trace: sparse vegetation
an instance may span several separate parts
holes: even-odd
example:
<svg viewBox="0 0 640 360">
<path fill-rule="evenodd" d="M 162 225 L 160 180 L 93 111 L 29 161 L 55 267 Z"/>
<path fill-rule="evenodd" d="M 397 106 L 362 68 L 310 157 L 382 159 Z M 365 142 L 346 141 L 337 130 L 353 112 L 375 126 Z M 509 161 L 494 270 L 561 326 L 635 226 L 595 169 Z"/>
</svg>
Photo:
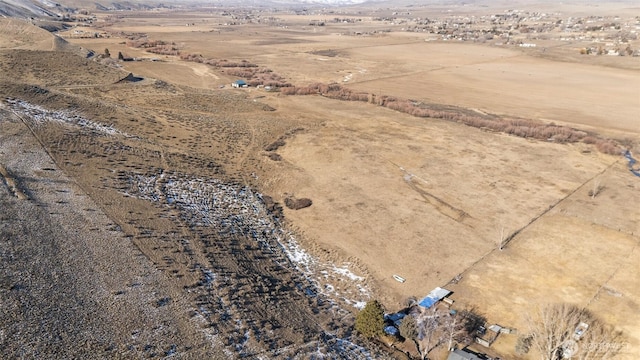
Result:
<svg viewBox="0 0 640 360">
<path fill-rule="evenodd" d="M 621 145 L 638 154 L 632 87 L 638 62 L 628 56 L 639 38 L 628 31 L 638 19 L 567 17 L 548 23 L 550 15 L 501 11 L 465 23 L 460 14 L 473 6 L 445 15 L 423 17 L 428 8 L 418 4 L 393 16 L 361 16 L 309 21 L 317 10 L 310 6 L 297 16 L 271 17 L 268 9 L 225 8 L 194 17 L 195 9 L 130 12 L 133 3 L 101 6 L 93 26 L 46 27 L 59 32 L 52 45 L 51 35 L 0 20 L 0 73 L 11 75 L 0 79 L 0 160 L 10 170 L 0 184 L 3 224 L 0 278 L 0 300 L 17 306 L 0 323 L 13 331 L 0 356 L 82 357 L 88 348 L 99 357 L 182 357 L 189 358 L 266 357 L 385 358 L 374 352 L 378 341 L 398 346 L 396 337 L 382 334 L 362 348 L 353 328 L 357 306 L 370 297 L 369 283 L 383 299 L 403 299 L 410 293 L 452 277 L 455 304 L 476 304 L 492 321 L 526 333 L 500 357 L 513 357 L 513 351 L 538 355 L 531 329 L 513 317 L 535 301 L 561 301 L 569 288 L 574 298 L 635 337 L 638 317 L 633 305 L 639 291 L 626 283 L 632 278 L 637 214 L 633 175 L 618 160 L 594 152 L 620 154 Z M 472 340 L 485 317 L 478 311 L 449 312 L 444 305 L 419 315 L 415 307 L 399 327 L 424 358 Z M 238 79 L 276 89 L 228 90 L 229 83 Z M 52 327 L 65 333 L 53 343 L 33 334 Z M 573 38 L 593 24 L 598 41 Z M 416 37 L 457 41 L 411 42 L 400 28 Z M 141 76 L 139 83 L 117 81 L 130 72 Z M 35 201 L 21 201 L 15 189 L 22 189 Z M 125 38 L 138 47 L 126 58 Z M 163 57 L 139 57 L 147 48 Z M 497 221 L 517 230 L 510 236 Z M 135 310 L 123 321 L 122 307 Z M 281 94 L 318 95 L 289 99 Z M 138 29 L 139 33 L 124 34 L 115 29 Z M 579 355 L 600 360 L 601 352 Z M 67 267 L 68 252 L 78 266 Z M 23 126 L 31 123 L 35 139 Z M 312 85 L 293 88 L 289 82 Z M 414 350 L 410 341 L 401 350 Z M 86 309 L 73 307 L 81 300 Z"/>
<path fill-rule="evenodd" d="M 289 95 L 312 95 L 317 94 L 334 99 L 349 101 L 359 101 L 368 102 L 418 117 L 442 119 L 456 122 L 480 129 L 504 133 L 520 137 L 542 140 L 559 143 L 568 143 L 583 142 L 589 144 L 594 144 L 598 151 L 606 154 L 617 155 L 622 154 L 622 147 L 616 141 L 591 135 L 584 131 L 560 125 L 551 124 L 529 119 L 520 119 L 472 115 L 460 109 L 436 109 L 437 106 L 391 96 L 378 96 L 362 92 L 355 92 L 336 83 L 328 84 L 315 83 L 306 87 L 289 87 L 281 90 L 282 94 Z"/>
<path fill-rule="evenodd" d="M 271 69 L 265 68 L 244 60 L 237 62 L 230 62 L 226 60 L 222 60 L 208 59 L 199 54 L 183 54 L 179 57 L 183 60 L 205 64 L 223 69 L 226 74 L 235 76 L 241 78 L 246 79 L 248 85 L 253 87 L 261 85 L 274 87 L 278 88 L 292 86 L 281 76 L 274 73 Z"/>
<path fill-rule="evenodd" d="M 530 349 L 532 342 L 532 335 L 526 334 L 528 335 L 520 335 L 517 340 L 516 343 L 515 348 L 515 352 L 520 355 L 523 355 L 528 353 Z"/>
<path fill-rule="evenodd" d="M 140 48 L 152 53 L 162 55 L 180 55 L 180 51 L 175 43 L 176 42 L 167 42 L 160 40 L 151 40 L 144 38 L 140 39 L 126 41 L 127 46 L 135 48 Z"/>
<path fill-rule="evenodd" d="M 398 329 L 401 336 L 405 339 L 413 342 L 421 359 L 427 359 L 430 353 L 435 349 L 446 344 L 448 349 L 453 347 L 454 342 L 465 345 L 469 343 L 470 336 L 464 327 L 465 319 L 457 313 L 444 310 L 436 306 L 429 309 L 422 309 L 418 310 L 415 308 L 407 315 L 403 318 Z"/>
<path fill-rule="evenodd" d="M 600 194 L 604 187 L 601 184 L 601 183 L 600 179 L 597 178 L 593 180 L 592 184 L 592 188 L 589 190 L 588 195 L 593 199 Z"/>
<path fill-rule="evenodd" d="M 418 335 L 417 326 L 415 317 L 411 315 L 406 315 L 402 320 L 399 329 L 400 335 L 404 338 L 408 340 L 415 341 Z"/>
</svg>

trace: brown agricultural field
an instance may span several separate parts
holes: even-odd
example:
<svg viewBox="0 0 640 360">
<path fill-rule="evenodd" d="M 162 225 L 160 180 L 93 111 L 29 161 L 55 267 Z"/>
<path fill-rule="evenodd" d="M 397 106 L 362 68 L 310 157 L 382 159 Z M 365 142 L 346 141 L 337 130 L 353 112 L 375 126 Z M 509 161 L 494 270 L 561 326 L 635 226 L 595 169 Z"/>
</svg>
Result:
<svg viewBox="0 0 640 360">
<path fill-rule="evenodd" d="M 94 256 L 124 250 L 109 261 L 122 264 L 139 257 L 122 281 L 144 275 L 145 290 L 118 289 L 118 284 L 107 281 L 104 258 L 97 262 L 96 271 L 106 293 L 90 294 L 89 280 L 81 279 L 76 292 L 107 314 L 86 327 L 86 332 L 108 325 L 116 329 L 108 340 L 87 340 L 97 357 L 126 352 L 133 356 L 182 354 L 185 358 L 254 356 L 303 358 L 316 349 L 327 356 L 392 357 L 352 335 L 353 316 L 366 300 L 377 298 L 391 311 L 400 309 L 409 296 L 421 297 L 439 285 L 453 291 L 454 308 L 474 307 L 491 321 L 527 333 L 526 316 L 546 303 L 569 302 L 589 309 L 625 334 L 625 346 L 616 359 L 640 358 L 639 218 L 640 179 L 629 172 L 623 156 L 599 153 L 594 145 L 523 138 L 440 119 L 419 118 L 366 102 L 339 101 L 322 95 L 292 96 L 262 88 L 231 89 L 232 70 L 127 46 L 132 39 L 162 40 L 185 54 L 201 54 L 203 59 L 255 64 L 298 86 L 335 82 L 348 89 L 431 104 L 491 118 L 509 117 L 553 123 L 611 140 L 635 154 L 640 153 L 640 73 L 632 57 L 590 60 L 573 55 L 572 48 L 550 43 L 547 50 L 499 46 L 493 44 L 429 41 L 419 33 L 401 32 L 398 26 L 375 21 L 363 10 L 349 10 L 348 17 L 362 19 L 354 25 L 340 22 L 314 26 L 318 15 L 262 14 L 263 22 L 233 24 L 219 11 L 134 11 L 97 13 L 96 27 L 111 37 L 75 38 L 73 28 L 54 37 L 18 20 L 0 20 L 0 69 L 11 76 L 0 79 L 2 102 L 0 108 L 0 167 L 29 195 L 50 211 L 27 209 L 9 185 L 1 187 L 3 208 L 20 214 L 30 211 L 47 224 L 63 224 L 65 235 L 75 224 L 53 213 L 71 211 L 82 219 L 90 207 L 97 213 L 95 229 L 114 224 L 117 246 L 99 240 Z M 86 197 L 87 203 L 45 196 L 48 168 L 60 176 L 48 180 Z M 149 320 L 133 318 L 120 328 L 109 320 L 120 321 L 119 295 L 136 309 L 151 308 Z M 512 359 L 517 335 L 500 335 L 492 350 Z M 72 274 L 91 264 L 92 256 L 83 255 L 72 265 L 54 263 Z M 3 324 L 13 324 L 12 336 L 33 336 L 34 330 L 3 316 Z M 38 152 L 37 167 L 21 167 L 14 154 Z M 0 299 L 20 303 L 14 284 L 1 287 Z M 291 198 L 309 198 L 313 204 L 297 211 L 283 205 Z M 86 58 L 88 48 L 101 55 L 108 48 L 112 59 Z M 53 290 L 41 285 L 32 297 L 49 296 Z M 75 355 L 82 350 L 64 351 L 62 346 L 49 355 Z M 22 226 L 9 215 L 6 222 L 14 233 Z M 131 339 L 126 338 L 144 325 L 154 328 Z M 81 332 L 59 342 L 85 340 Z M 117 61 L 118 51 L 138 61 Z M 118 81 L 131 72 L 140 81 Z M 442 9 L 419 10 L 432 17 Z M 50 241 L 71 247 L 57 235 Z M 25 354 L 43 351 L 41 343 Z M 393 274 L 407 279 L 403 284 L 394 280 Z M 0 345 L 10 339 L 0 331 Z"/>
</svg>

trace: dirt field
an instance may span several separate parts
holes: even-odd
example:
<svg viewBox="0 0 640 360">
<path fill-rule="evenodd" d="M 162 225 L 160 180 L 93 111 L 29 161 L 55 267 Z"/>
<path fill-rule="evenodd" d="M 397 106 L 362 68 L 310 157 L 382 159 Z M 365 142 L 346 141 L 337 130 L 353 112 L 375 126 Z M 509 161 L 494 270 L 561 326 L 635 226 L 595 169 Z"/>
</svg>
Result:
<svg viewBox="0 0 640 360">
<path fill-rule="evenodd" d="M 96 251 L 105 255 L 116 245 L 130 248 L 111 261 L 125 266 L 135 256 L 142 258 L 123 278 L 152 273 L 146 293 L 126 301 L 141 309 L 152 303 L 151 322 L 161 322 L 174 332 L 146 332 L 140 337 L 157 337 L 150 351 L 143 340 L 124 339 L 145 321 L 136 318 L 95 344 L 114 343 L 99 355 L 129 347 L 132 356 L 144 356 L 148 350 L 159 356 L 175 350 L 186 358 L 255 356 L 303 358 L 316 349 L 327 356 L 382 357 L 375 347 L 367 350 L 351 332 L 353 314 L 367 299 L 378 298 L 391 310 L 398 310 L 408 296 L 423 296 L 438 285 L 454 291 L 455 306 L 475 305 L 492 322 L 525 331 L 524 314 L 538 304 L 565 301 L 585 306 L 624 332 L 629 342 L 619 359 L 639 357 L 637 262 L 640 227 L 637 205 L 639 184 L 621 156 L 602 155 L 593 146 L 529 140 L 434 119 L 417 118 L 371 104 L 332 100 L 321 96 L 289 96 L 254 88 L 232 90 L 229 83 L 238 78 L 218 68 L 127 47 L 125 34 L 144 33 L 151 39 L 173 42 L 185 53 L 198 53 L 208 58 L 247 61 L 272 70 L 294 84 L 335 82 L 356 90 L 466 108 L 472 111 L 566 124 L 614 138 L 638 152 L 639 73 L 632 65 L 575 63 L 563 52 L 551 56 L 488 45 L 428 42 L 417 33 L 388 32 L 356 37 L 349 25 L 309 26 L 314 16 L 281 15 L 276 17 L 290 25 L 266 24 L 224 25 L 229 18 L 214 14 L 132 12 L 105 27 L 113 37 L 62 41 L 24 25 L 5 25 L 0 46 L 0 70 L 13 76 L 1 79 L 3 135 L 0 163 L 33 194 L 29 180 L 38 176 L 55 183 L 43 168 L 53 168 L 72 184 L 68 187 L 96 204 L 69 201 L 68 209 L 53 198 L 46 203 L 64 214 L 98 208 L 98 217 L 117 227 L 119 243 L 101 243 Z M 30 143 L 31 151 L 48 151 L 54 164 L 37 166 L 40 175 L 11 161 L 9 141 Z M 106 317 L 86 326 L 91 329 L 109 325 L 109 314 L 119 316 L 108 295 L 79 295 L 106 309 Z M 90 49 L 101 54 L 104 50 L 158 61 L 91 60 L 76 55 Z M 23 211 L 8 186 L 2 187 L 3 208 L 15 215 Z M 516 336 L 500 336 L 494 350 L 512 359 Z M 93 259 L 83 254 L 77 264 L 51 264 L 64 273 L 76 273 Z M 282 205 L 289 196 L 312 199 L 312 206 L 295 211 Z M 49 219 L 44 213 L 38 217 L 72 230 L 77 220 Z M 376 30 L 380 25 L 363 18 L 362 31 Z M 587 194 L 596 181 L 604 187 L 594 199 Z M 503 251 L 496 250 L 501 239 L 516 233 Z M 32 297 L 48 296 L 50 290 L 40 284 Z M 143 80 L 116 83 L 130 72 Z M 72 45 L 83 47 L 72 52 L 51 52 Z M 19 44 L 6 39 L 17 34 L 25 34 Z M 101 280 L 109 273 L 97 264 L 96 271 Z M 393 280 L 394 273 L 407 279 L 404 284 Z M 116 284 L 108 284 L 106 292 L 118 292 Z M 11 299 L 11 285 L 0 300 Z M 33 334 L 28 327 L 15 334 Z M 28 303 L 15 306 L 25 313 Z M 5 316 L 4 324 L 17 323 Z"/>
<path fill-rule="evenodd" d="M 594 128 L 638 133 L 636 110 L 640 102 L 640 92 L 635 84 L 640 80 L 638 71 L 606 68 L 579 64 L 547 61 L 539 58 L 532 58 L 516 51 L 509 52 L 499 49 L 465 45 L 424 44 L 420 46 L 402 46 L 395 51 L 402 53 L 414 52 L 416 58 L 410 61 L 420 72 L 398 69 L 396 75 L 391 75 L 381 80 L 353 77 L 354 88 L 372 92 L 384 88 L 395 95 L 413 99 L 480 109 L 487 112 L 566 123 L 576 126 L 585 125 Z M 386 47 L 353 50 L 354 57 L 379 58 L 387 51 Z M 428 56 L 434 53 L 445 53 L 444 59 Z M 396 70 L 396 66 L 387 66 Z M 437 66 L 443 63 L 447 66 Z"/>
<path fill-rule="evenodd" d="M 458 284 L 450 287 L 455 293 L 454 298 L 464 302 L 471 298 L 486 304 L 485 308 L 489 317 L 504 326 L 516 328 L 521 331 L 527 331 L 526 316 L 535 312 L 531 305 L 561 302 L 570 302 L 584 306 L 618 327 L 624 332 L 628 339 L 620 345 L 624 348 L 619 358 L 630 359 L 636 358 L 639 345 L 637 307 L 638 289 L 635 275 L 638 270 L 638 210 L 633 204 L 636 200 L 638 184 L 621 165 L 615 165 L 597 178 L 605 188 L 597 197 L 591 198 L 588 193 L 592 185 L 588 184 L 558 204 L 554 209 L 527 228 L 502 251 L 494 251 L 466 273 Z M 507 351 L 514 346 L 516 337 L 508 335 L 499 339 L 495 346 L 503 351 Z M 621 210 L 612 213 L 612 207 Z M 540 257 L 532 254 L 545 254 Z"/>
<path fill-rule="evenodd" d="M 51 314 L 52 327 L 42 330 L 47 336 L 37 337 L 29 326 L 37 322 L 37 314 L 18 323 L 12 312 L 2 318 L 3 327 L 15 329 L 3 336 L 2 342 L 17 338 L 34 340 L 25 351 L 18 340 L 3 353 L 9 357 L 36 354 L 67 357 L 89 351 L 102 358 L 113 352 L 138 357 L 178 354 L 184 358 L 256 356 L 263 353 L 271 357 L 303 357 L 311 351 L 329 356 L 378 357 L 375 347 L 367 349 L 351 341 L 352 308 L 368 297 L 368 291 L 345 265 L 318 261 L 300 248 L 292 234 L 280 224 L 278 208 L 250 186 L 256 179 L 252 169 L 263 158 L 262 149 L 298 124 L 276 116 L 271 108 L 235 92 L 209 92 L 148 79 L 137 82 L 117 82 L 128 72 L 103 66 L 69 52 L 1 50 L 0 68 L 14 77 L 3 79 L 2 127 L 21 130 L 3 132 L 3 166 L 30 195 L 32 172 L 59 168 L 77 187 L 60 186 L 60 193 L 77 192 L 91 199 L 125 243 L 143 255 L 145 263 L 155 271 L 163 282 L 149 286 L 149 292 L 158 298 L 136 302 L 134 306 L 168 309 L 176 313 L 155 326 L 130 317 L 130 324 L 86 340 L 91 351 L 76 346 L 73 342 L 83 340 L 83 327 L 78 335 L 63 336 L 65 323 L 82 322 L 85 313 L 76 311 Z M 57 260 L 49 266 L 56 272 L 109 278 L 109 269 L 103 269 L 102 262 L 114 261 L 124 269 L 130 256 L 123 252 L 124 259 L 108 257 L 103 252 L 117 252 L 118 244 L 106 242 L 99 249 L 100 262 L 93 263 L 92 254 L 78 253 L 78 265 Z M 90 280 L 82 281 L 79 294 L 64 292 L 60 295 L 65 302 L 90 302 L 118 313 L 87 325 L 88 331 L 102 326 L 118 327 L 119 318 L 129 313 L 108 305 L 121 289 L 94 299 L 90 294 Z M 55 164 L 23 168 L 17 155 L 32 149 L 11 148 L 9 143 L 42 145 L 41 152 L 50 155 Z M 89 207 L 80 202 L 65 200 L 69 208 L 61 208 L 59 217 L 48 221 L 70 231 L 86 222 L 72 213 Z M 50 298 L 52 292 L 65 288 L 66 277 L 55 277 L 48 286 L 39 282 L 26 287 L 30 298 Z M 57 232 L 50 235 L 54 245 L 84 247 L 82 243 Z M 5 207 L 7 221 L 23 218 L 21 210 L 10 203 Z M 48 336 L 60 336 L 60 348 L 45 349 Z M 18 313 L 29 313 L 32 302 L 21 301 L 14 306 Z M 157 330 L 137 340 L 138 328 L 145 326 Z M 10 198 L 11 182 L 3 180 L 3 198 Z M 26 255 L 15 259 L 20 270 L 32 259 Z M 2 300 L 11 300 L 14 283 L 8 283 Z M 142 271 L 133 266 L 121 276 L 134 277 Z M 21 237 L 6 237 L 7 246 L 18 246 Z M 43 181 L 53 184 L 58 180 L 42 172 Z M 118 286 L 124 287 L 128 281 L 117 278 Z M 88 313 L 97 313 L 93 306 L 87 308 Z M 41 190 L 56 192 L 48 185 Z"/>
</svg>

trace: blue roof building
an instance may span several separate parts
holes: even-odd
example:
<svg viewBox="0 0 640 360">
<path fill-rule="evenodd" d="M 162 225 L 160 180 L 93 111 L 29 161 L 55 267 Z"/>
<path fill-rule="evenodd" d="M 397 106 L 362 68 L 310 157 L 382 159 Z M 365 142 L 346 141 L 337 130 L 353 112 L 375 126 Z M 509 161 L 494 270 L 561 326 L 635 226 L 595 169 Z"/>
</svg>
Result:
<svg viewBox="0 0 640 360">
<path fill-rule="evenodd" d="M 419 301 L 418 305 L 424 308 L 428 309 L 433 306 L 433 305 L 447 296 L 451 293 L 451 291 L 438 287 L 433 290 L 424 298 Z"/>
<path fill-rule="evenodd" d="M 232 83 L 232 87 L 236 87 L 237 88 L 242 87 L 246 87 L 248 86 L 246 82 L 243 80 L 236 80 L 236 81 Z"/>
</svg>

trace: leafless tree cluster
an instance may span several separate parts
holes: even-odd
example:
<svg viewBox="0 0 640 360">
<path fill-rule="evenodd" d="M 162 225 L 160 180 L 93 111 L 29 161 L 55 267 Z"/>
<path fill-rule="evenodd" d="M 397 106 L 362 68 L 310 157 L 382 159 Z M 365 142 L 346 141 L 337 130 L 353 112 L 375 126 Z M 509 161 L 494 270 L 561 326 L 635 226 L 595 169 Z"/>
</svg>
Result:
<svg viewBox="0 0 640 360">
<path fill-rule="evenodd" d="M 530 333 L 528 337 L 532 348 L 536 350 L 543 360 L 577 359 L 582 360 L 602 360 L 609 359 L 625 348 L 626 344 L 621 333 L 599 319 L 589 311 L 570 304 L 561 304 L 547 305 L 540 308 L 537 314 L 527 317 Z"/>
<path fill-rule="evenodd" d="M 283 89 L 283 94 L 288 95 L 306 95 L 319 94 L 329 98 L 348 101 L 359 101 L 366 102 L 370 101 L 370 94 L 363 92 L 359 92 L 343 87 L 336 83 L 328 84 L 316 83 L 305 87 L 292 87 L 287 89 Z"/>
<path fill-rule="evenodd" d="M 234 62 L 223 59 L 221 60 L 206 58 L 199 54 L 193 54 L 181 53 L 180 58 L 185 61 L 195 62 L 205 64 L 216 67 L 224 68 L 226 73 L 230 75 L 246 79 L 249 86 L 256 86 L 261 85 L 282 88 L 292 86 L 283 77 L 278 74 L 274 73 L 271 69 L 260 67 L 256 64 L 243 60 L 239 62 Z"/>
<path fill-rule="evenodd" d="M 162 40 L 153 40 L 142 38 L 143 39 L 132 40 L 128 40 L 126 44 L 130 47 L 138 48 L 142 48 L 149 52 L 162 55 L 179 55 L 180 51 L 174 41 L 170 43 Z"/>
<path fill-rule="evenodd" d="M 418 117 L 435 118 L 458 122 L 470 126 L 487 130 L 505 133 L 524 138 L 532 138 L 560 143 L 572 143 L 581 142 L 594 145 L 600 152 L 613 155 L 620 154 L 622 149 L 618 143 L 609 139 L 604 139 L 590 135 L 584 131 L 560 125 L 550 124 L 535 120 L 527 119 L 502 118 L 468 114 L 458 110 L 444 109 L 438 109 L 416 101 L 383 95 L 377 95 L 351 90 L 336 83 L 328 84 L 315 83 L 305 87 L 292 87 L 283 89 L 282 93 L 286 95 L 306 95 L 319 94 L 333 99 L 368 102 Z"/>
<path fill-rule="evenodd" d="M 234 62 L 224 59 L 218 59 L 206 58 L 200 54 L 195 54 L 183 53 L 179 56 L 181 60 L 205 64 L 217 67 L 232 68 L 258 68 L 259 66 L 246 60 L 242 60 L 238 62 Z M 271 69 L 262 68 L 260 69 L 250 70 L 256 72 L 271 72 Z"/>
<path fill-rule="evenodd" d="M 401 336 L 414 342 L 417 350 L 423 360 L 428 359 L 428 355 L 436 348 L 446 344 L 449 349 L 453 348 L 454 343 L 459 343 L 467 344 L 471 342 L 474 334 L 479 325 L 484 325 L 485 319 L 481 316 L 471 310 L 467 310 L 459 312 L 452 312 L 435 306 L 419 312 L 414 312 L 403 319 L 399 329 Z"/>
</svg>

